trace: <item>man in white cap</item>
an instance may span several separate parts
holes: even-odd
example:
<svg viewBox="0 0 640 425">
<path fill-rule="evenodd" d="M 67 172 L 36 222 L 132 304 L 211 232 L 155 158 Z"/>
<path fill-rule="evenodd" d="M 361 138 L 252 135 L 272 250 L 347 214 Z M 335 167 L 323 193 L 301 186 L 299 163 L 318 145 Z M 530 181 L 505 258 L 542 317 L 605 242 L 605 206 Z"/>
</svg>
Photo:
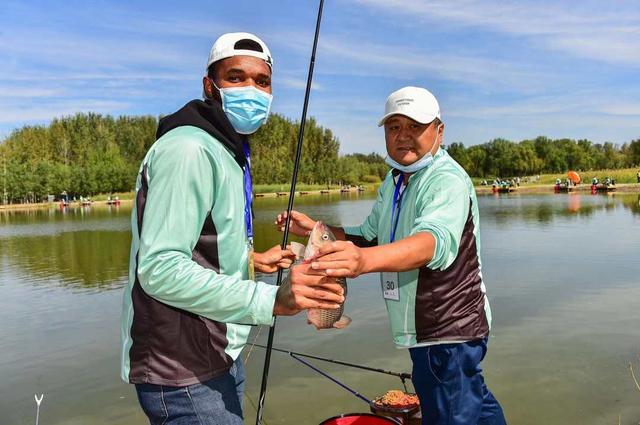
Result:
<svg viewBox="0 0 640 425">
<path fill-rule="evenodd" d="M 379 126 L 384 126 L 388 164 L 392 167 L 381 187 L 375 204 L 370 214 L 359 227 L 332 227 L 339 241 L 324 246 L 311 267 L 327 276 L 353 278 L 365 273 L 380 272 L 382 292 L 387 307 L 394 344 L 399 348 L 408 348 L 413 362 L 412 380 L 421 403 L 423 425 L 502 425 L 506 423 L 501 407 L 484 383 L 479 364 L 486 354 L 491 315 L 481 270 L 478 204 L 473 185 L 467 173 L 440 147 L 444 129 L 437 100 L 428 90 L 416 87 L 404 87 L 388 97 Z M 302 236 L 309 232 L 316 222 L 302 213 L 293 211 L 291 232 Z M 286 217 L 285 213 L 278 216 L 276 223 L 282 228 Z"/>
<path fill-rule="evenodd" d="M 253 253 L 252 186 L 248 135 L 254 133 L 267 119 L 271 102 L 272 59 L 268 48 L 257 36 L 246 33 L 230 33 L 220 37 L 212 47 L 203 81 L 204 101 L 194 99 L 176 112 L 160 120 L 155 141 L 141 164 L 132 216 L 132 238 L 129 279 L 124 295 L 121 331 L 122 341 L 122 380 L 135 384 L 140 405 L 152 424 L 242 424 L 243 368 L 239 355 L 247 340 L 252 325 L 270 325 L 274 315 L 293 315 L 307 308 L 337 308 L 344 299 L 341 288 L 333 279 L 307 273 L 309 265 L 293 266 L 288 282 L 278 287 L 254 280 L 254 268 L 267 273 L 290 265 L 294 254 L 277 246 L 264 253 Z"/>
</svg>

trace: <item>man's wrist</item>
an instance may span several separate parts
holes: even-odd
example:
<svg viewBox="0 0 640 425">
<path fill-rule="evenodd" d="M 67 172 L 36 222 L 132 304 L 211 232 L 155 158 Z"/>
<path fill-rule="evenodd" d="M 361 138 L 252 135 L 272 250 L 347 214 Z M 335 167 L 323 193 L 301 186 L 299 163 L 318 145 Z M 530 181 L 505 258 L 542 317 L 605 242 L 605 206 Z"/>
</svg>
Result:
<svg viewBox="0 0 640 425">
<path fill-rule="evenodd" d="M 254 315 L 254 324 L 261 325 L 271 325 L 273 316 L 278 304 L 278 287 L 261 282 L 256 282 L 257 286 L 256 290 L 257 292 L 257 298 Z"/>
<path fill-rule="evenodd" d="M 363 259 L 362 264 L 363 262 L 362 270 L 361 274 L 371 273 L 376 271 L 375 264 L 376 266 L 376 258 L 375 260 L 376 255 L 375 250 L 371 247 L 367 248 L 361 248 L 361 255 Z"/>
</svg>

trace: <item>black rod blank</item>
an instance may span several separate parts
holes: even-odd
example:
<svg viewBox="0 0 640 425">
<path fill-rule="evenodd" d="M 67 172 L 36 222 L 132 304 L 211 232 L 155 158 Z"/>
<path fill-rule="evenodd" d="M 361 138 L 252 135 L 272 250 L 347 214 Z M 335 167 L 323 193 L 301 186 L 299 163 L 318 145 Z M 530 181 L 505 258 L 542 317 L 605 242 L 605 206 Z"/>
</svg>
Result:
<svg viewBox="0 0 640 425">
<path fill-rule="evenodd" d="M 314 67 L 322 14 L 324 0 L 320 0 L 319 5 L 314 38 L 313 45 L 308 74 L 302 113 L 298 135 L 296 155 L 295 159 L 292 179 L 290 188 L 289 199 L 287 210 L 287 216 L 281 248 L 285 249 L 288 241 L 291 212 L 293 208 L 294 199 L 298 173 L 302 150 L 304 132 Z M 269 331 L 264 364 L 258 408 L 256 416 L 256 425 L 261 425 L 266 393 L 273 341 L 276 323 L 276 318 L 275 316 Z M 282 269 L 278 270 L 276 285 L 280 286 L 282 279 Z"/>
</svg>

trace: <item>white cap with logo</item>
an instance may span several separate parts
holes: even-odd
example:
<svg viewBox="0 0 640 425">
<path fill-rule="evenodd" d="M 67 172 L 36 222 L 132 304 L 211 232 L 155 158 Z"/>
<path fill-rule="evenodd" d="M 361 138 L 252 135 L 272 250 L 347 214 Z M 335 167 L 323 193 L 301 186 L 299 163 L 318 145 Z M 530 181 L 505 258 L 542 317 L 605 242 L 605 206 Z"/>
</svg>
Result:
<svg viewBox="0 0 640 425">
<path fill-rule="evenodd" d="M 231 57 L 244 55 L 256 57 L 263 60 L 271 67 L 273 62 L 270 51 L 264 42 L 254 34 L 242 32 L 226 33 L 219 37 L 214 43 L 211 49 L 207 63 L 206 72 L 211 64 L 220 60 Z"/>
<path fill-rule="evenodd" d="M 427 124 L 431 122 L 436 118 L 440 119 L 440 110 L 438 102 L 434 95 L 426 89 L 412 86 L 408 86 L 400 89 L 390 94 L 386 101 L 385 108 L 385 113 L 377 125 L 381 127 L 389 116 L 398 114 L 406 116 L 422 124 Z"/>
</svg>

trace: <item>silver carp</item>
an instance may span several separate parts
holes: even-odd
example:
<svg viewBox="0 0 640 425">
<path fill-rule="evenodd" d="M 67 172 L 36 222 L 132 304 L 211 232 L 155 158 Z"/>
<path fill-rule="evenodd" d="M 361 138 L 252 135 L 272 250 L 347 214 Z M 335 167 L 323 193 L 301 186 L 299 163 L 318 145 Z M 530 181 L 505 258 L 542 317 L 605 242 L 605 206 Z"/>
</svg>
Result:
<svg viewBox="0 0 640 425">
<path fill-rule="evenodd" d="M 333 242 L 337 239 L 328 226 L 320 221 L 317 221 L 309 236 L 308 242 L 306 246 L 295 242 L 291 242 L 291 246 L 296 256 L 306 262 L 314 258 L 322 245 Z M 347 316 L 343 314 L 344 308 L 344 301 L 338 309 L 307 309 L 307 320 L 309 324 L 313 324 L 318 330 L 334 328 L 342 329 L 350 324 L 352 320 Z M 347 295 L 347 286 L 345 278 L 338 278 L 337 281 L 343 287 L 345 300 Z"/>
</svg>

